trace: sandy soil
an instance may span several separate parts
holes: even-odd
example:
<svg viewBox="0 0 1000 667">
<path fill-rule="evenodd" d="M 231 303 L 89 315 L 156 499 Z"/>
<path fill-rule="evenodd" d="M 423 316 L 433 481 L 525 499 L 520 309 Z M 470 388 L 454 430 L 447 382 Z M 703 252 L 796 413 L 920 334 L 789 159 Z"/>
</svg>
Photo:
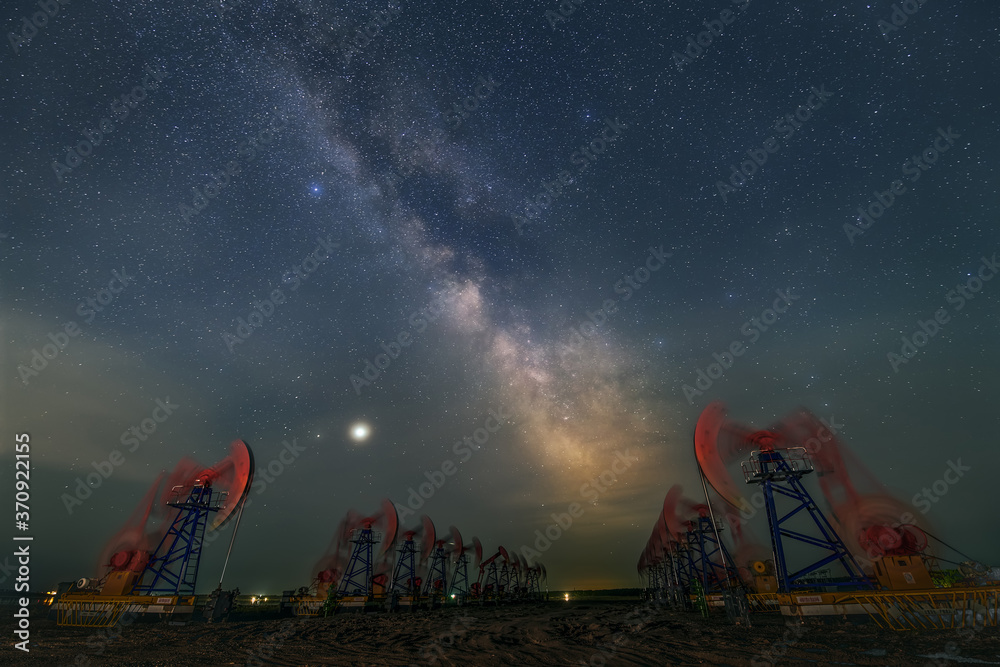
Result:
<svg viewBox="0 0 1000 667">
<path fill-rule="evenodd" d="M 343 614 L 328 618 L 295 619 L 248 617 L 210 625 L 199 622 L 181 626 L 162 623 L 136 623 L 115 631 L 62 628 L 50 620 L 33 620 L 30 655 L 13 649 L 8 639 L 0 653 L 0 664 L 149 666 L 240 665 L 448 665 L 719 665 L 759 667 L 763 665 L 895 665 L 1000 664 L 1000 632 L 995 628 L 964 632 L 889 633 L 870 625 L 856 626 L 841 622 L 788 627 L 779 616 L 754 616 L 752 628 L 731 626 L 721 614 L 705 619 L 693 614 L 666 611 L 638 601 L 560 601 L 498 607 L 473 606 L 407 614 Z M 7 614 L 2 624 L 6 638 L 14 635 Z"/>
</svg>

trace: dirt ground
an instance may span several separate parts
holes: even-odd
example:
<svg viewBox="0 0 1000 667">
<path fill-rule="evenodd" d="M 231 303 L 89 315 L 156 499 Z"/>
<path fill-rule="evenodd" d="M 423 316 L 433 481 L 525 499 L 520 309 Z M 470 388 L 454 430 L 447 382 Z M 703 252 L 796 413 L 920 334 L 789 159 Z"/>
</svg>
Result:
<svg viewBox="0 0 1000 667">
<path fill-rule="evenodd" d="M 256 665 L 438 665 L 442 666 L 579 665 L 727 665 L 735 667 L 773 665 L 860 665 L 925 666 L 1000 663 L 1000 632 L 995 628 L 963 632 L 886 633 L 871 625 L 849 625 L 843 621 L 787 627 L 780 616 L 754 616 L 751 628 L 730 625 L 721 613 L 704 620 L 698 614 L 665 611 L 642 601 L 563 601 L 495 607 L 472 606 L 397 614 L 341 614 L 328 618 L 296 619 L 246 616 L 215 625 L 196 621 L 185 625 L 137 622 L 115 631 L 57 627 L 52 620 L 32 620 L 29 655 L 14 649 L 10 639 L 0 651 L 0 664 L 149 666 Z M 13 637 L 13 624 L 4 614 L 5 637 Z"/>
</svg>

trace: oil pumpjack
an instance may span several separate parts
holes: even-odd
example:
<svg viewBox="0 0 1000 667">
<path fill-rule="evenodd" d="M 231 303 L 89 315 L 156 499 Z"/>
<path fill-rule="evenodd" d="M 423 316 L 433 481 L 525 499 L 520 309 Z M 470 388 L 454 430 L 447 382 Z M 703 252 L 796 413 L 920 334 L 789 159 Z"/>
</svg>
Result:
<svg viewBox="0 0 1000 667">
<path fill-rule="evenodd" d="M 741 462 L 745 483 L 760 485 L 768 525 L 778 590 L 785 593 L 814 585 L 804 581 L 813 573 L 832 564 L 839 564 L 844 575 L 830 581 L 831 586 L 856 589 L 863 588 L 871 589 L 873 585 L 830 521 L 803 484 L 800 478 L 815 471 L 808 452 L 788 437 L 781 428 L 753 431 L 725 420 L 725 407 L 718 403 L 713 403 L 705 409 L 697 425 L 695 443 L 699 463 L 707 478 L 721 494 L 730 493 L 733 486 L 728 479 L 720 453 L 720 440 L 726 440 L 727 452 L 739 452 L 749 457 Z M 807 547 L 795 550 L 803 555 L 793 568 L 789 566 L 789 546 L 792 541 Z"/>
<path fill-rule="evenodd" d="M 331 587 L 324 613 L 329 613 L 342 608 L 379 606 L 384 604 L 391 571 L 391 549 L 394 543 L 398 526 L 398 517 L 394 504 L 385 498 L 378 513 L 363 517 L 345 527 L 353 534 L 349 541 L 353 546 L 345 569 L 336 588 Z M 375 544 L 381 545 L 376 549 Z"/>
<path fill-rule="evenodd" d="M 437 607 L 447 602 L 448 580 L 448 565 L 452 555 L 456 550 L 461 548 L 461 536 L 455 527 L 451 525 L 449 534 L 447 538 L 433 540 L 434 546 L 432 551 L 426 579 L 424 586 L 424 595 L 432 607 Z"/>
<path fill-rule="evenodd" d="M 765 430 L 753 429 L 727 420 L 725 405 L 715 402 L 706 407 L 695 426 L 695 452 L 703 479 L 735 510 L 751 516 L 763 508 L 771 544 L 771 558 L 754 560 L 745 571 L 752 572 L 758 603 L 765 602 L 788 616 L 866 616 L 882 627 L 894 629 L 939 629 L 1000 624 L 996 607 L 1000 594 L 997 578 L 969 579 L 961 586 L 935 588 L 929 565 L 937 560 L 928 550 L 928 533 L 923 517 L 914 516 L 912 506 L 893 497 L 836 436 L 835 430 L 803 408 Z M 758 486 L 752 503 L 741 495 L 727 466 L 739 461 L 744 483 Z M 830 513 L 823 511 L 801 480 L 814 472 Z"/>
<path fill-rule="evenodd" d="M 532 566 L 526 566 L 525 570 L 526 574 L 526 598 L 532 600 L 543 600 L 543 595 L 540 583 L 547 580 L 547 571 L 543 563 L 537 563 Z"/>
<path fill-rule="evenodd" d="M 313 578 L 310 586 L 283 591 L 279 608 L 281 613 L 299 616 L 312 616 L 333 614 L 344 608 L 372 609 L 384 603 L 386 591 L 390 583 L 391 565 L 388 559 L 395 539 L 398 519 L 395 507 L 388 499 L 383 499 L 379 511 L 369 515 L 363 515 L 354 510 L 349 510 L 339 523 L 326 550 L 313 567 Z"/>
<path fill-rule="evenodd" d="M 435 543 L 435 528 L 432 520 L 426 515 L 422 515 L 420 528 L 403 531 L 403 540 L 398 549 L 396 560 L 389 586 L 387 606 L 390 611 L 402 608 L 417 609 L 420 605 L 423 579 L 420 575 L 422 563 L 426 562 Z"/>
<path fill-rule="evenodd" d="M 496 553 L 480 564 L 476 588 L 480 600 L 484 602 L 496 602 L 505 598 L 507 585 L 509 581 L 509 571 L 507 565 L 509 558 L 507 550 L 501 545 Z M 503 558 L 502 563 L 498 566 L 497 560 Z"/>
<path fill-rule="evenodd" d="M 483 551 L 481 543 L 478 537 L 473 537 L 473 544 L 464 544 L 460 534 L 455 526 L 451 526 L 451 531 L 456 540 L 454 572 L 448 596 L 459 604 L 463 604 L 474 596 L 478 586 L 478 582 L 470 582 L 468 573 L 469 565 L 468 553 L 471 548 L 474 554 L 473 571 L 477 570 L 481 564 Z"/>
<path fill-rule="evenodd" d="M 108 571 L 98 579 L 80 578 L 59 596 L 54 604 L 58 625 L 93 627 L 115 626 L 124 613 L 189 618 L 193 611 L 205 530 L 216 530 L 235 517 L 235 524 L 218 589 L 214 592 L 211 620 L 218 620 L 228 608 L 221 586 L 254 472 L 253 454 L 246 441 L 238 440 L 231 443 L 229 456 L 207 470 L 190 459 L 183 460 L 169 477 L 165 489 L 160 493 L 165 474 L 159 477 L 127 523 L 104 548 L 99 564 Z M 148 526 L 149 520 L 163 505 L 176 510 L 172 522 L 165 527 Z"/>
</svg>

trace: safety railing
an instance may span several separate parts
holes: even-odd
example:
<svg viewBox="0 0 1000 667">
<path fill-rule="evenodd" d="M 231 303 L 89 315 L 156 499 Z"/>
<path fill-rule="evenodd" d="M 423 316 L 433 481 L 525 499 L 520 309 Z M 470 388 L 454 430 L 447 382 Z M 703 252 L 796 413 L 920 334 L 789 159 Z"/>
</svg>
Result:
<svg viewBox="0 0 1000 667">
<path fill-rule="evenodd" d="M 1000 586 L 992 587 L 949 588 L 930 591 L 887 591 L 851 593 L 842 603 L 857 602 L 861 604 L 875 623 L 884 629 L 899 630 L 920 630 L 933 629 L 942 630 L 993 627 L 1000 625 Z"/>
</svg>

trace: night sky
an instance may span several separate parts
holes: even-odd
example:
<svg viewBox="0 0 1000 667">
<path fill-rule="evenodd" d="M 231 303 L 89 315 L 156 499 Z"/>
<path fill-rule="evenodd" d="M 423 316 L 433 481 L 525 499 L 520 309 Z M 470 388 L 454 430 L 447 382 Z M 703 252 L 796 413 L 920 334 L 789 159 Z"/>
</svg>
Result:
<svg viewBox="0 0 1000 667">
<path fill-rule="evenodd" d="M 1000 249 L 999 23 L 994 2 L 889 2 L 768 3 L 761 0 L 679 2 L 385 2 L 279 1 L 66 3 L 42 22 L 38 4 L 21 0 L 4 6 L 0 98 L 0 212 L 3 488 L 13 493 L 13 435 L 31 434 L 32 588 L 97 574 L 97 556 L 159 474 L 189 455 L 210 466 L 240 437 L 252 445 L 259 470 L 225 580 L 249 593 L 304 586 L 346 511 L 374 512 L 386 496 L 402 508 L 423 483 L 443 482 L 404 523 L 428 513 L 442 533 L 453 523 L 487 548 L 527 546 L 574 502 L 583 511 L 542 556 L 552 589 L 634 586 L 636 562 L 672 483 L 700 499 L 691 434 L 700 411 L 714 399 L 726 402 L 734 419 L 763 427 L 802 405 L 830 422 L 867 467 L 905 502 L 944 477 L 950 462 L 969 468 L 925 513 L 936 534 L 984 563 L 1000 559 L 995 517 L 1000 349 L 1000 281 L 991 281 Z M 206 549 L 198 589 L 215 588 L 229 533 Z M 80 482 L 113 456 L 119 464 L 81 501 Z M 359 422 L 371 428 L 366 439 L 351 437 Z"/>
</svg>

